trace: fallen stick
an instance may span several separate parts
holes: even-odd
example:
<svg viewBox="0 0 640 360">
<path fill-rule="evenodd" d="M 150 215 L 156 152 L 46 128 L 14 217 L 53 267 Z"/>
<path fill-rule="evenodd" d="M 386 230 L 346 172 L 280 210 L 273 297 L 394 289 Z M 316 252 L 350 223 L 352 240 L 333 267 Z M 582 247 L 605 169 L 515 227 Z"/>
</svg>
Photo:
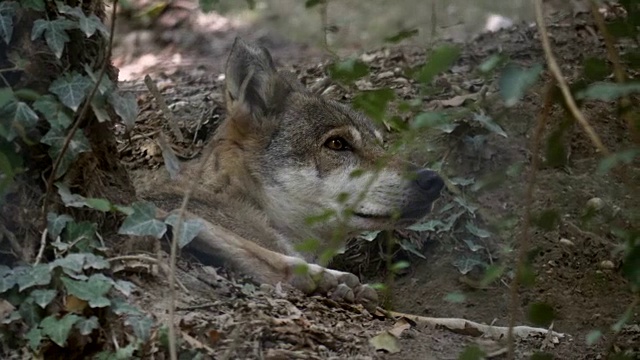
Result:
<svg viewBox="0 0 640 360">
<path fill-rule="evenodd" d="M 403 317 L 420 324 L 424 324 L 436 327 L 443 327 L 454 332 L 474 336 L 483 336 L 498 340 L 506 338 L 510 327 L 504 327 L 482 324 L 464 319 L 456 318 L 440 318 L 426 317 L 390 311 L 387 313 L 393 317 Z M 514 336 L 522 338 L 533 336 L 549 336 L 555 338 L 554 341 L 569 336 L 565 334 L 556 332 L 549 329 L 531 327 L 529 326 L 515 326 L 513 329 Z"/>
</svg>

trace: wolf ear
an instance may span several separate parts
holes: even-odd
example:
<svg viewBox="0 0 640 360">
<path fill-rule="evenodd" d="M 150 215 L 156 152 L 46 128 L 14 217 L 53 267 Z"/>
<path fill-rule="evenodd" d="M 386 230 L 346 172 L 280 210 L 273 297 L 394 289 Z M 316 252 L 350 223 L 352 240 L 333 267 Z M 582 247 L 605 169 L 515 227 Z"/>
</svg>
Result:
<svg viewBox="0 0 640 360">
<path fill-rule="evenodd" d="M 248 44 L 238 37 L 235 40 L 226 64 L 226 96 L 227 106 L 229 110 L 238 106 L 242 106 L 258 117 L 277 111 L 281 108 L 283 101 L 290 89 L 286 81 L 282 81 L 274 65 L 271 55 L 264 47 Z"/>
</svg>

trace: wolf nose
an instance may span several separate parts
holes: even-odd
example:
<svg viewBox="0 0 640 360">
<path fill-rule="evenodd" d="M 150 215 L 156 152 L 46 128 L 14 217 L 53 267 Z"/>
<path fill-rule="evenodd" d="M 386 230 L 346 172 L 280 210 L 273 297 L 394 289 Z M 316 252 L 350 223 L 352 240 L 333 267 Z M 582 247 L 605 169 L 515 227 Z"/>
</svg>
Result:
<svg viewBox="0 0 640 360">
<path fill-rule="evenodd" d="M 416 181 L 418 185 L 423 191 L 427 192 L 433 196 L 438 196 L 440 193 L 444 185 L 443 179 L 435 172 L 431 170 L 423 169 L 417 172 L 417 177 Z"/>
</svg>

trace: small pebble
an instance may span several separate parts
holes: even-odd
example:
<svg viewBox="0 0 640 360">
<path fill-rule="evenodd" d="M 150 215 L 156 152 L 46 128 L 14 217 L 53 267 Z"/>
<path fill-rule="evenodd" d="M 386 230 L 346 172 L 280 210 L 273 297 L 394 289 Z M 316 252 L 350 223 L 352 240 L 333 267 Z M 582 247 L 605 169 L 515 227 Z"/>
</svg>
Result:
<svg viewBox="0 0 640 360">
<path fill-rule="evenodd" d="M 565 238 L 561 238 L 559 241 L 562 245 L 569 246 L 570 246 L 572 247 L 576 245 L 570 240 Z"/>
<path fill-rule="evenodd" d="M 613 262 L 609 260 L 604 260 L 599 263 L 599 266 L 601 269 L 608 270 L 614 269 L 615 266 Z"/>
<path fill-rule="evenodd" d="M 604 206 L 605 205 L 604 201 L 600 198 L 596 197 L 589 199 L 586 205 L 588 207 L 597 211 L 601 210 Z"/>
</svg>

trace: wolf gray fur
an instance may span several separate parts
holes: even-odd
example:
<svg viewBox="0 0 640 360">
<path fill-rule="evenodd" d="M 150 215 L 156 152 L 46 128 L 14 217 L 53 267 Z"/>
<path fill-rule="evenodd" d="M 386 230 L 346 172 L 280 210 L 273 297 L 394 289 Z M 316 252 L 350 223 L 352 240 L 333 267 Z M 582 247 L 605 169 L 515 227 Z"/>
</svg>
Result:
<svg viewBox="0 0 640 360">
<path fill-rule="evenodd" d="M 226 98 L 227 116 L 217 130 L 204 153 L 211 151 L 211 156 L 202 158 L 199 163 L 185 164 L 181 177 L 178 181 L 165 182 L 166 177 L 139 191 L 143 197 L 155 201 L 162 209 L 175 209 L 198 168 L 205 169 L 202 178 L 198 179 L 188 210 L 188 216 L 204 220 L 205 227 L 186 248 L 202 256 L 229 265 L 261 282 L 267 283 L 288 282 L 307 293 L 321 292 L 340 299 L 360 302 L 371 308 L 378 302 L 375 290 L 361 283 L 355 275 L 325 268 L 314 263 L 330 248 L 339 248 L 345 240 L 361 232 L 406 227 L 420 220 L 431 210 L 433 202 L 440 196 L 444 181 L 432 170 L 419 168 L 384 150 L 382 134 L 370 119 L 346 105 L 311 93 L 292 74 L 276 70 L 270 53 L 265 49 L 237 38 L 226 63 Z M 313 251 L 301 252 L 299 246 L 314 238 L 318 245 Z M 321 217 L 322 221 L 309 222 L 312 217 Z M 296 271 L 299 266 L 307 267 L 307 272 Z"/>
</svg>

